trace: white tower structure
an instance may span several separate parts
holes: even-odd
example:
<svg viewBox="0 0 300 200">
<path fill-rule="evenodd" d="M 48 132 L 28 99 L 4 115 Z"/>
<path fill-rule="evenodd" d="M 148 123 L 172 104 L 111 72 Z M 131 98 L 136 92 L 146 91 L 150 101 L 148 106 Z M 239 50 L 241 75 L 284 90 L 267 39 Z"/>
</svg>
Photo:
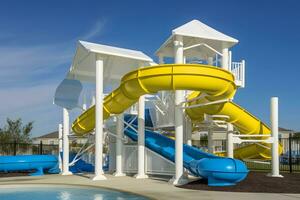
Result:
<svg viewBox="0 0 300 200">
<path fill-rule="evenodd" d="M 236 84 L 241 87 L 243 87 L 244 80 L 242 80 L 243 76 L 232 71 L 231 56 L 229 49 L 239 42 L 235 39 L 216 30 L 197 20 L 193 20 L 173 30 L 171 35 L 156 52 L 156 54 L 162 63 L 165 57 L 174 58 L 174 63 L 178 64 L 181 63 L 200 63 L 212 65 L 220 67 L 234 73 L 236 80 Z M 178 185 L 183 184 L 186 182 L 183 171 L 183 139 L 184 131 L 183 126 L 184 114 L 183 109 L 178 106 L 185 100 L 183 91 L 175 91 L 175 117 L 174 121 L 175 129 L 175 144 L 176 148 L 175 153 L 175 162 L 176 170 L 174 179 L 172 180 L 173 184 Z M 185 133 L 188 139 L 191 133 Z M 237 72 L 239 73 L 243 73 L 243 69 Z M 212 140 L 208 143 L 212 144 Z M 188 130 L 192 131 L 191 128 Z"/>
<path fill-rule="evenodd" d="M 105 180 L 106 178 L 102 169 L 103 157 L 103 100 L 105 93 L 115 89 L 113 86 L 119 85 L 121 79 L 123 75 L 128 72 L 136 69 L 142 66 L 149 66 L 154 61 L 142 52 L 99 44 L 91 43 L 83 41 L 79 41 L 71 67 L 67 76 L 68 78 L 88 82 L 95 83 L 96 87 L 96 92 L 95 103 L 96 109 L 95 113 L 96 117 L 95 132 L 95 175 L 92 180 Z M 122 160 L 122 154 L 119 152 L 122 147 L 120 140 L 117 144 L 118 153 L 116 158 L 118 161 Z M 144 143 L 140 141 L 144 139 L 143 135 L 139 135 L 139 141 L 140 147 L 143 147 Z M 119 175 L 123 175 L 121 166 L 117 166 L 116 167 L 118 170 L 116 174 Z M 140 165 L 144 165 L 144 157 L 138 157 Z M 119 132 L 121 133 L 123 125 L 118 121 Z M 117 162 L 117 165 L 121 165 L 121 162 Z M 145 153 L 141 152 L 138 154 L 142 155 Z M 144 110 L 144 106 L 139 109 Z M 143 152 L 144 148 L 139 148 Z"/>
</svg>

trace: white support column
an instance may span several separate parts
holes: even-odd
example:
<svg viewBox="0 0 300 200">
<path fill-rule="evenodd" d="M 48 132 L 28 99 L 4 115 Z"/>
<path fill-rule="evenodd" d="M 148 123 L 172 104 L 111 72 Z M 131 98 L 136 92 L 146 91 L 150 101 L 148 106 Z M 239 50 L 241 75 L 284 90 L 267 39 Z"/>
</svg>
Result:
<svg viewBox="0 0 300 200">
<path fill-rule="evenodd" d="M 229 70 L 229 55 L 228 48 L 224 48 L 222 51 L 222 68 L 226 70 Z"/>
<path fill-rule="evenodd" d="M 212 67 L 213 63 L 213 57 L 208 57 L 208 65 L 211 65 Z"/>
<path fill-rule="evenodd" d="M 83 98 L 83 102 L 82 107 L 84 113 L 87 109 L 86 96 L 84 93 Z"/>
<path fill-rule="evenodd" d="M 69 137 L 68 139 L 69 133 L 69 111 L 65 108 L 63 108 L 63 168 L 62 175 L 69 175 L 73 174 L 69 171 Z"/>
<path fill-rule="evenodd" d="M 91 103 L 90 107 L 95 105 L 96 100 L 94 95 L 93 97 L 92 95 Z"/>
<path fill-rule="evenodd" d="M 59 161 L 58 159 L 59 163 L 59 168 L 61 172 L 63 171 L 62 162 L 63 145 L 63 128 L 62 124 L 59 124 L 58 127 L 58 139 L 59 143 L 58 145 L 59 151 L 58 155 Z"/>
<path fill-rule="evenodd" d="M 175 93 L 175 177 L 170 181 L 175 185 L 181 185 L 187 183 L 187 181 L 183 173 L 183 125 L 184 115 L 183 111 L 180 107 L 180 103 L 184 101 L 185 100 L 184 95 L 184 91 L 180 90 L 176 90 Z M 183 41 L 182 36 L 177 36 L 175 41 L 174 42 L 174 52 L 175 64 L 179 64 L 184 62 L 183 47 Z"/>
<path fill-rule="evenodd" d="M 271 100 L 270 104 L 270 108 L 271 112 L 270 111 L 271 117 L 270 115 L 272 138 L 273 136 L 272 151 L 272 173 L 270 174 L 269 175 L 273 177 L 282 177 L 284 176 L 280 175 L 279 168 L 279 159 L 278 146 L 279 148 L 278 141 L 278 97 L 272 97 Z"/>
<path fill-rule="evenodd" d="M 231 73 L 232 67 L 232 51 L 229 51 L 228 54 L 228 69 Z"/>
<path fill-rule="evenodd" d="M 242 62 L 242 78 L 241 76 L 242 82 L 242 87 L 245 87 L 245 69 L 246 71 L 245 66 L 245 60 L 240 61 Z"/>
<path fill-rule="evenodd" d="M 183 56 L 183 63 L 186 64 L 186 56 Z"/>
<path fill-rule="evenodd" d="M 187 138 L 186 144 L 190 146 L 192 146 L 192 122 L 191 120 L 187 115 L 185 123 L 186 125 L 186 140 Z"/>
<path fill-rule="evenodd" d="M 95 175 L 92 180 L 106 180 L 106 177 L 104 176 L 103 167 L 103 59 L 95 55 L 96 65 L 96 91 L 95 112 Z"/>
<path fill-rule="evenodd" d="M 158 55 L 159 59 L 159 64 L 164 64 L 164 59 L 163 55 L 160 54 Z"/>
<path fill-rule="evenodd" d="M 135 177 L 138 179 L 148 178 L 148 177 L 145 173 L 145 96 L 141 96 L 139 99 L 138 106 L 138 173 Z"/>
<path fill-rule="evenodd" d="M 159 61 L 159 65 L 165 64 L 164 63 L 164 56 L 161 54 L 158 55 Z M 164 97 L 166 93 L 166 91 L 162 91 L 160 92 L 159 92 L 161 99 L 164 99 Z"/>
<path fill-rule="evenodd" d="M 184 119 L 184 126 L 185 132 L 184 130 L 185 134 L 184 134 L 185 136 L 185 143 L 190 146 L 192 146 L 192 124 L 191 119 L 187 116 L 185 116 Z M 186 64 L 186 56 L 183 56 L 183 63 Z M 184 91 L 184 96 L 187 97 L 187 91 Z M 187 100 L 187 99 L 188 98 L 184 99 Z"/>
<path fill-rule="evenodd" d="M 208 152 L 210 153 L 214 153 L 214 147 L 213 134 L 213 130 L 214 129 L 210 128 L 208 130 Z"/>
<path fill-rule="evenodd" d="M 230 123 L 226 124 L 228 125 L 227 134 L 227 157 L 232 158 L 234 158 L 234 151 L 233 136 L 233 125 Z"/>
<path fill-rule="evenodd" d="M 117 130 L 116 147 L 116 173 L 115 171 L 114 176 L 125 176 L 125 174 L 123 172 L 122 159 L 123 145 L 123 141 L 119 138 L 123 138 L 124 131 L 123 114 L 119 114 L 117 117 Z"/>
</svg>

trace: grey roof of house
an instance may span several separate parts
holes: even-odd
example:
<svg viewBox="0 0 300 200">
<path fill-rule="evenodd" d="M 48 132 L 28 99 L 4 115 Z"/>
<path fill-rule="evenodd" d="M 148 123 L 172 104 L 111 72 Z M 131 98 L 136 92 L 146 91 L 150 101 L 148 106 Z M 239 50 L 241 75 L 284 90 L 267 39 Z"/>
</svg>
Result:
<svg viewBox="0 0 300 200">
<path fill-rule="evenodd" d="M 293 132 L 293 130 L 280 127 L 279 126 L 279 131 L 292 132 Z"/>
<path fill-rule="evenodd" d="M 33 138 L 34 139 L 46 139 L 49 138 L 47 139 L 53 138 L 57 139 L 58 137 L 58 131 L 55 131 L 44 135 Z"/>
</svg>

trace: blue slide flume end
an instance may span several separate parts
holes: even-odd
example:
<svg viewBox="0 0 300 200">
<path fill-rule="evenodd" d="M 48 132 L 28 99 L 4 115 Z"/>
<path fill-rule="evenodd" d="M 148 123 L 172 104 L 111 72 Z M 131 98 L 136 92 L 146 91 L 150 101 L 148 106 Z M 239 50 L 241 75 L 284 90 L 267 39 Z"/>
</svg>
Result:
<svg viewBox="0 0 300 200">
<path fill-rule="evenodd" d="M 239 182 L 246 178 L 249 171 L 246 166 L 242 161 L 236 159 L 221 157 L 202 151 L 200 149 L 184 144 L 183 147 L 183 163 L 184 167 L 190 171 L 193 175 L 202 177 L 208 180 L 208 186 L 227 186 L 234 185 Z M 175 141 L 167 137 L 155 132 L 149 130 L 145 130 L 145 146 L 151 150 L 161 155 L 167 159 L 173 162 L 175 161 Z M 124 132 L 126 136 L 137 142 L 138 137 L 136 131 L 129 127 L 127 127 Z M 130 115 L 125 116 L 125 121 L 130 121 Z M 146 125 L 149 119 L 146 111 Z M 135 126 L 137 122 L 133 122 L 134 126 Z"/>
</svg>

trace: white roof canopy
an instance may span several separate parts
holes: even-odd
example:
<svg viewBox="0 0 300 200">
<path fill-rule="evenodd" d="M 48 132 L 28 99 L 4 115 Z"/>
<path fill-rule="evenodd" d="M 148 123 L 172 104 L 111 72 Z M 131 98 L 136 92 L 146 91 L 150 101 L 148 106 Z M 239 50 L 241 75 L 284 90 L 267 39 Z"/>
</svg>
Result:
<svg viewBox="0 0 300 200">
<path fill-rule="evenodd" d="M 129 72 L 142 66 L 149 66 L 153 61 L 152 59 L 140 51 L 131 50 L 122 48 L 115 47 L 99 44 L 91 43 L 83 41 L 79 41 L 77 47 L 75 55 L 69 72 L 67 76 L 71 79 L 76 79 L 82 81 L 95 82 L 95 66 L 96 56 L 102 57 L 104 62 L 104 87 L 110 85 L 114 85 L 118 84 L 123 75 Z"/>
<path fill-rule="evenodd" d="M 173 48 L 173 42 L 177 34 L 178 35 L 183 37 L 183 42 L 184 48 L 199 44 L 205 44 L 211 47 L 218 52 L 222 52 L 222 49 L 229 48 L 238 43 L 238 40 L 224 34 L 216 30 L 197 20 L 193 20 L 173 30 L 171 36 L 167 40 L 156 52 L 157 55 L 162 55 L 166 57 L 173 57 L 174 53 Z M 199 56 L 210 56 L 215 54 L 215 52 L 208 48 L 204 45 L 200 45 L 196 48 L 192 48 L 186 51 L 185 54 L 187 56 L 199 55 L 199 52 L 203 54 Z"/>
</svg>

